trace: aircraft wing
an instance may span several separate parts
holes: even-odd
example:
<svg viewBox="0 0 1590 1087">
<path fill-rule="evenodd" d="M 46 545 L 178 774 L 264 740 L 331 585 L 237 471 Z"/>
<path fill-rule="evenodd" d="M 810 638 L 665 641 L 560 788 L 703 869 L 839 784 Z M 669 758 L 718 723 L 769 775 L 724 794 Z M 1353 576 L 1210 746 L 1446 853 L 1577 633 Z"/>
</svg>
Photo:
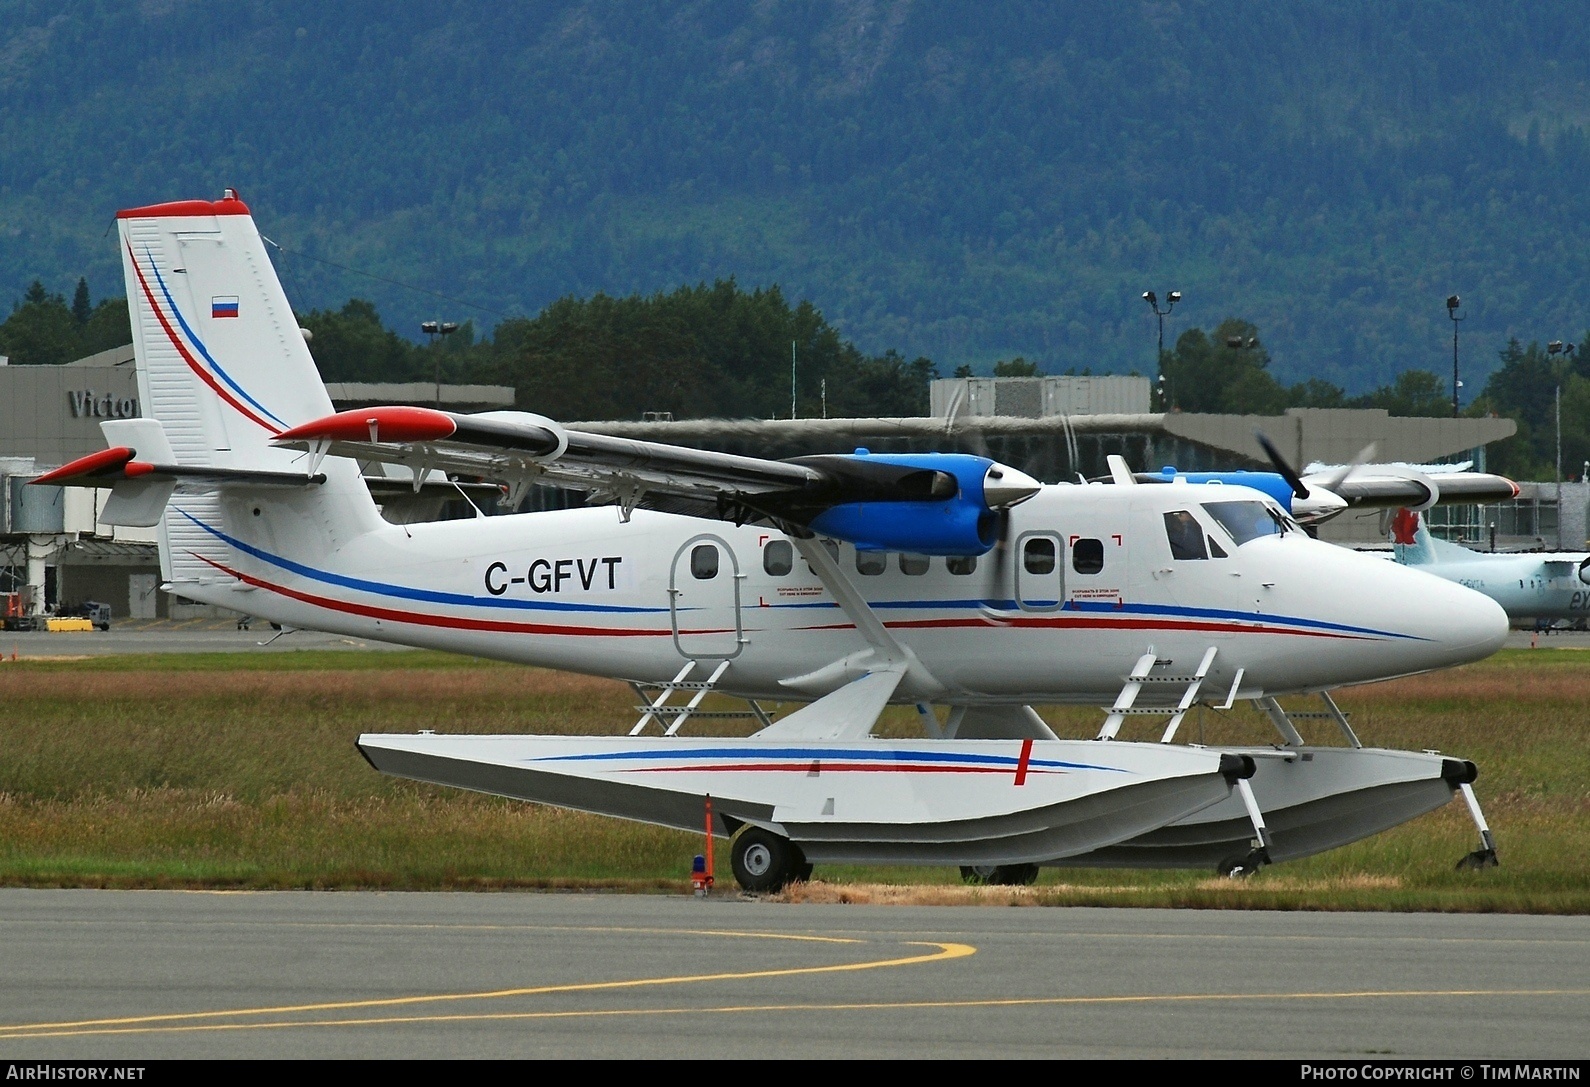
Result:
<svg viewBox="0 0 1590 1087">
<path fill-rule="evenodd" d="M 711 497 L 724 491 L 752 493 L 798 489 L 820 481 L 820 473 L 795 465 L 568 430 L 550 419 L 525 412 L 503 411 L 466 415 L 415 407 L 379 407 L 342 412 L 292 429 L 279 436 L 276 443 L 365 460 L 444 470 L 512 482 L 522 479 L 574 487 L 600 487 L 626 481 L 668 493 Z"/>
<path fill-rule="evenodd" d="M 1414 472 L 1403 474 L 1378 474 L 1369 468 L 1363 468 L 1344 479 L 1327 481 L 1322 477 L 1304 477 L 1305 484 L 1324 486 L 1352 506 L 1426 508 L 1439 502 L 1481 503 L 1506 501 L 1516 497 L 1520 490 L 1512 480 L 1496 475 L 1470 472 L 1430 475 Z"/>
<path fill-rule="evenodd" d="M 538 482 L 583 491 L 617 503 L 625 515 L 638 506 L 739 522 L 765 522 L 802 532 L 818 532 L 870 546 L 944 554 L 982 553 L 994 544 L 994 514 L 1036 493 L 1040 484 L 1015 469 L 967 454 L 848 454 L 772 460 L 569 430 L 547 417 L 516 411 L 458 414 L 410 405 L 349 410 L 296 427 L 277 436 L 276 444 L 307 450 L 306 472 L 313 473 L 326 454 L 409 466 L 418 479 L 429 469 L 506 482 L 512 492 Z"/>
<path fill-rule="evenodd" d="M 1590 555 L 1583 553 L 1567 554 L 1558 554 L 1545 558 L 1541 564 L 1550 576 L 1556 577 L 1571 574 L 1575 575 L 1583 582 L 1590 583 Z"/>
</svg>

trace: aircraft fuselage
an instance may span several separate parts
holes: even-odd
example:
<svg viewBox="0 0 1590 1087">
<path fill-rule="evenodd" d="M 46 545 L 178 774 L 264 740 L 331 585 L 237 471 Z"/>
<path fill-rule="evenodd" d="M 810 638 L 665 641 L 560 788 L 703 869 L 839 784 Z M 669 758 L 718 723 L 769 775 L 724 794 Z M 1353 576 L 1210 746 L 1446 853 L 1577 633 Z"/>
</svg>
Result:
<svg viewBox="0 0 1590 1087">
<path fill-rule="evenodd" d="M 1276 525 L 1239 543 L 1269 499 L 1244 488 L 1170 483 L 1162 486 L 1052 485 L 1011 511 L 999 547 L 975 560 L 866 551 L 835 544 L 838 564 L 892 634 L 911 651 L 938 687 L 904 683 L 895 698 L 967 703 L 1108 702 L 1136 661 L 1152 649 L 1167 675 L 1190 675 L 1210 646 L 1218 650 L 1205 690 L 1245 697 L 1312 690 L 1441 668 L 1482 658 L 1500 646 L 1507 622 L 1492 601 L 1451 582 L 1311 539 L 1294 527 Z M 637 681 L 669 680 L 687 659 L 731 662 L 718 689 L 749 698 L 817 698 L 864 673 L 867 642 L 786 536 L 772 530 L 637 510 L 627 523 L 610 507 L 386 527 L 354 537 L 315 563 L 286 560 L 271 547 L 286 507 L 268 507 L 264 518 L 228 517 L 250 532 L 206 526 L 231 544 L 240 566 L 176 591 L 289 625 Z M 1245 502 L 1233 532 L 1211 509 Z"/>
</svg>

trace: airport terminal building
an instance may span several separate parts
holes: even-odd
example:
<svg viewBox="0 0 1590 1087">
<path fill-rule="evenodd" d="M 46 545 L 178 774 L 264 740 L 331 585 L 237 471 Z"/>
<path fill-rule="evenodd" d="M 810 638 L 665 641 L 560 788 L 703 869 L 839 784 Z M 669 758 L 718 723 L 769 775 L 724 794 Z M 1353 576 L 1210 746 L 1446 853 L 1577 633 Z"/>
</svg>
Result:
<svg viewBox="0 0 1590 1087">
<path fill-rule="evenodd" d="M 29 481 L 49 470 L 107 447 L 98 423 L 142 415 L 131 344 L 60 366 L 13 366 L 0 363 L 0 609 L 39 611 L 93 601 L 109 605 L 113 619 L 197 618 L 217 613 L 211 606 L 185 603 L 161 591 L 155 529 L 114 528 L 98 522 L 109 490 L 27 486 Z M 513 406 L 513 390 L 505 386 L 331 383 L 327 388 L 337 410 L 379 403 L 438 404 L 448 410 L 479 411 Z M 370 483 L 389 520 L 404 522 L 439 518 L 468 508 L 456 489 L 428 487 L 416 494 L 407 476 L 372 465 Z"/>
<path fill-rule="evenodd" d="M 1145 377 L 1090 377 L 970 378 L 934 382 L 931 415 L 908 418 L 569 422 L 571 428 L 763 457 L 786 457 L 867 448 L 877 451 L 963 451 L 988 455 L 1050 482 L 1107 475 L 1106 456 L 1116 452 L 1141 471 L 1172 465 L 1188 471 L 1265 467 L 1253 433 L 1262 429 L 1299 468 L 1313 462 L 1344 463 L 1373 441 L 1380 460 L 1425 463 L 1470 461 L 1483 471 L 1486 446 L 1516 432 L 1511 419 L 1396 418 L 1381 410 L 1293 410 L 1271 417 L 1153 412 Z M 113 619 L 178 618 L 213 614 L 214 608 L 181 602 L 161 591 L 154 529 L 113 528 L 97 521 L 109 491 L 26 486 L 37 475 L 105 447 L 98 423 L 142 414 L 130 345 L 60 366 L 0 366 L 0 602 L 35 613 L 94 601 L 110 605 Z M 1493 532 L 1499 549 L 1584 546 L 1590 486 L 1525 483 L 1519 499 L 1495 507 L 1437 507 L 1429 517 L 1436 530 L 1475 546 L 1488 546 Z M 513 389 L 496 385 L 328 384 L 337 409 L 408 402 L 470 412 L 513 406 Z M 474 514 L 451 482 L 415 490 L 400 471 L 372 465 L 366 475 L 386 518 L 398 523 Z M 1351 545 L 1384 546 L 1380 511 L 1350 512 L 1323 526 L 1322 538 Z M 520 509 L 560 508 L 583 501 L 579 495 L 537 487 Z M 472 490 L 484 512 L 497 513 L 494 487 Z"/>
</svg>

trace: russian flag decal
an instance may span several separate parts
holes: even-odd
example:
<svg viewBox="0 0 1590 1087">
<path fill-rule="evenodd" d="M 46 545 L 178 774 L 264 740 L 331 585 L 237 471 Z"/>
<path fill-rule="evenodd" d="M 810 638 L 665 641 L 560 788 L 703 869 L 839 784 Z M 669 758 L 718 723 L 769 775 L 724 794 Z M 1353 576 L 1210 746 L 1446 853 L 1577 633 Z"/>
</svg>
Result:
<svg viewBox="0 0 1590 1087">
<path fill-rule="evenodd" d="M 211 319 L 222 318 L 235 318 L 239 316 L 239 296 L 212 296 Z"/>
</svg>

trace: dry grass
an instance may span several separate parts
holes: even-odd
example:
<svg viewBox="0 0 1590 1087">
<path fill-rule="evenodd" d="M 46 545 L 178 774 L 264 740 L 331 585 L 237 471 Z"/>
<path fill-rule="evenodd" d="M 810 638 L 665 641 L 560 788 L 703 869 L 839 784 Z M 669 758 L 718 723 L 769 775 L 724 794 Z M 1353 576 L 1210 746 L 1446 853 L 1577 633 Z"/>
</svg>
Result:
<svg viewBox="0 0 1590 1087">
<path fill-rule="evenodd" d="M 633 692 L 615 682 L 433 654 L 339 652 L 100 659 L 0 665 L 0 883 L 39 886 L 445 888 L 613 888 L 686 892 L 689 860 L 701 845 L 695 836 L 389 779 L 370 770 L 352 744 L 365 731 L 619 733 L 633 720 Z M 1442 749 L 1480 764 L 1479 792 L 1500 842 L 1502 869 L 1454 872 L 1453 862 L 1477 844 L 1467 813 L 1457 804 L 1361 843 L 1233 882 L 1198 872 L 1049 871 L 1031 888 L 964 887 L 951 869 L 823 867 L 818 881 L 789 889 L 787 901 L 993 905 L 1147 905 L 1216 908 L 1590 911 L 1590 657 L 1544 649 L 1509 653 L 1469 668 L 1345 691 L 1338 697 L 1366 744 Z M 1252 711 L 1190 715 L 1182 738 L 1208 742 L 1271 742 L 1269 727 Z M 1089 736 L 1098 728 L 1098 710 L 1045 709 L 1063 735 Z M 891 709 L 885 731 L 916 736 L 914 713 Z M 1341 742 L 1331 727 L 1314 721 L 1304 732 L 1320 742 Z M 726 851 L 717 862 L 730 887 Z"/>
</svg>

